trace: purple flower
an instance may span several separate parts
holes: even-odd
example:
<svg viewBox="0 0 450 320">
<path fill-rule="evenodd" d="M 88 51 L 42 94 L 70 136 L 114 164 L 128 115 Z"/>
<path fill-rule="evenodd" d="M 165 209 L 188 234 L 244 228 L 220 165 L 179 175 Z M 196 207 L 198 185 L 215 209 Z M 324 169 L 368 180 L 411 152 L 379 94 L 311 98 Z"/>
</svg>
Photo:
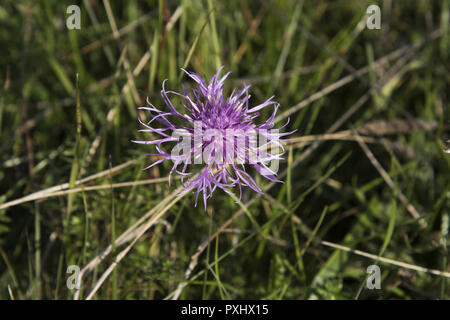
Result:
<svg viewBox="0 0 450 320">
<path fill-rule="evenodd" d="M 278 162 L 283 159 L 284 150 L 282 137 L 293 132 L 279 133 L 279 129 L 285 127 L 288 123 L 279 128 L 274 128 L 274 119 L 279 106 L 272 98 L 257 106 L 249 108 L 249 85 L 245 85 L 242 89 L 233 91 L 227 99 L 223 95 L 224 82 L 230 72 L 219 78 L 221 67 L 208 84 L 194 73 L 182 70 L 197 83 L 198 89 L 193 89 L 190 96 L 185 89 L 183 94 L 166 90 L 163 82 L 161 94 L 168 110 L 164 111 L 153 106 L 147 98 L 148 107 L 141 107 L 150 113 L 150 120 L 146 123 L 139 121 L 145 128 L 139 132 L 150 132 L 157 135 L 156 139 L 148 141 L 132 141 L 136 143 L 155 145 L 157 153 L 151 154 L 162 157 L 145 169 L 170 159 L 174 163 L 169 174 L 169 182 L 174 171 L 180 175 L 184 189 L 183 193 L 196 188 L 196 205 L 199 194 L 203 193 L 204 205 L 206 209 L 207 198 L 211 197 L 217 186 L 230 194 L 230 188 L 238 187 L 242 196 L 242 186 L 246 186 L 261 194 L 262 190 L 246 170 L 246 165 L 253 167 L 260 175 L 272 181 L 281 182 L 277 178 Z M 260 124 L 255 123 L 261 109 L 273 105 L 273 111 L 270 117 Z M 167 94 L 174 94 L 181 100 L 180 105 L 184 108 L 186 113 L 177 111 Z M 162 149 L 163 143 L 175 144 L 170 153 Z M 199 174 L 195 168 L 201 166 Z"/>
</svg>

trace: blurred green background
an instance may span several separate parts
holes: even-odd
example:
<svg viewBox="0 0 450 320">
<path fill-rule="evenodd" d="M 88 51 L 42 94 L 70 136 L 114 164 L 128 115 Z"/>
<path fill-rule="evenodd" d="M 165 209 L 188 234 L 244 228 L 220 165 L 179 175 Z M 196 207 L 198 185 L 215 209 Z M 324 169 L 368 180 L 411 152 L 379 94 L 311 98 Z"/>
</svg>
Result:
<svg viewBox="0 0 450 320">
<path fill-rule="evenodd" d="M 449 1 L 365 1 L 355 0 L 317 1 L 245 0 L 29 1 L 1 0 L 0 11 L 0 299 L 172 299 L 446 299 L 450 298 L 448 252 L 450 193 L 450 155 L 444 152 L 449 135 Z M 129 141 L 152 137 L 138 131 L 138 106 L 145 106 L 147 96 L 154 105 L 164 108 L 160 93 L 162 81 L 167 78 L 166 89 L 178 91 L 193 84 L 180 70 L 183 66 L 209 80 L 220 65 L 233 72 L 225 84 L 225 92 L 249 83 L 253 106 L 272 96 L 281 104 L 277 127 L 291 117 L 287 130 L 297 129 L 279 173 L 285 183 L 272 185 L 250 172 L 267 192 L 263 197 L 246 188 L 240 205 L 223 191 L 216 191 L 205 212 L 201 204 L 194 208 L 194 195 L 176 196 L 179 180 L 167 185 L 170 162 L 145 171 L 141 170 L 155 160 L 145 154 L 155 150 Z M 366 8 L 373 3 L 381 7 L 381 30 L 366 29 Z M 381 289 L 369 290 L 366 285 L 368 265 L 381 266 Z M 77 4 L 81 10 L 79 31 L 66 28 L 67 6 Z M 84 270 L 80 290 L 68 288 L 78 274 L 66 269 L 73 264 Z"/>
</svg>

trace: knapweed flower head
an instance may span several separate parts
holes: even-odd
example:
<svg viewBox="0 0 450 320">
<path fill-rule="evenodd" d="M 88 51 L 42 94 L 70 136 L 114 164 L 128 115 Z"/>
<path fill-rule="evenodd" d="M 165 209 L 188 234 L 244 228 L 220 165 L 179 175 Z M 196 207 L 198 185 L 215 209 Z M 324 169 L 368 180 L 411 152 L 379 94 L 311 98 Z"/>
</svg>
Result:
<svg viewBox="0 0 450 320">
<path fill-rule="evenodd" d="M 224 83 L 230 72 L 219 78 L 221 67 L 208 83 L 196 74 L 182 69 L 186 74 L 195 81 L 198 87 L 193 89 L 188 93 L 185 89 L 183 93 L 165 90 L 165 81 L 163 81 L 161 95 L 166 106 L 164 110 L 157 109 L 147 98 L 148 106 L 140 108 L 149 112 L 150 118 L 147 122 L 139 121 L 145 128 L 139 131 L 153 133 L 157 138 L 147 141 L 132 141 L 141 144 L 155 145 L 157 153 L 150 154 L 161 158 L 146 168 L 146 169 L 165 161 L 172 161 L 173 165 L 169 174 L 169 182 L 174 173 L 180 175 L 184 188 L 183 193 L 193 189 L 196 194 L 195 205 L 202 192 L 205 209 L 207 200 L 218 187 L 228 193 L 237 186 L 242 196 L 242 186 L 248 187 L 258 193 L 264 193 L 246 169 L 251 166 L 262 176 L 272 181 L 281 182 L 277 178 L 278 165 L 285 151 L 282 138 L 292 132 L 282 133 L 278 132 L 289 123 L 279 128 L 274 128 L 274 119 L 279 106 L 272 97 L 263 103 L 254 107 L 249 107 L 249 85 L 245 85 L 239 90 L 234 89 L 230 96 L 224 97 Z M 259 112 L 266 107 L 273 107 L 271 115 L 261 122 Z M 169 93 L 177 96 L 180 105 L 177 110 L 169 97 Z M 163 149 L 163 144 L 172 146 L 170 153 Z"/>
</svg>

